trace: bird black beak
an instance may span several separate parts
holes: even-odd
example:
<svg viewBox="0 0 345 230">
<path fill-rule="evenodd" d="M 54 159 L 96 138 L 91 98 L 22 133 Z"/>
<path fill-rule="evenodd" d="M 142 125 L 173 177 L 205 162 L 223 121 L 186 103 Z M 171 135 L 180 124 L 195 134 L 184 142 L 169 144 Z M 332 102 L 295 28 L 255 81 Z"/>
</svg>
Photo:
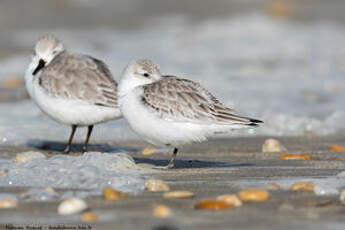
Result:
<svg viewBox="0 0 345 230">
<path fill-rule="evenodd" d="M 33 72 L 33 75 L 36 75 L 37 73 L 38 72 L 45 66 L 46 62 L 44 60 L 40 59 L 39 62 L 38 66 L 36 68 Z"/>
</svg>

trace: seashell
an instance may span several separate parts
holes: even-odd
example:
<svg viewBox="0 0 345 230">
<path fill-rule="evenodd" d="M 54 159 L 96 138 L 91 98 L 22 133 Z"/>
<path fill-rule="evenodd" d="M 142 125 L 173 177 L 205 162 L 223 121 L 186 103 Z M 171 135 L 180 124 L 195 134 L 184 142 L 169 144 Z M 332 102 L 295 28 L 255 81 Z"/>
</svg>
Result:
<svg viewBox="0 0 345 230">
<path fill-rule="evenodd" d="M 163 194 L 163 197 L 166 198 L 190 198 L 194 197 L 194 193 L 187 191 L 170 191 L 172 192 L 167 192 Z"/>
<path fill-rule="evenodd" d="M 103 197 L 107 200 L 116 200 L 124 198 L 128 198 L 129 197 L 128 194 L 118 191 L 117 191 L 111 187 L 105 187 L 102 192 L 103 193 Z"/>
<path fill-rule="evenodd" d="M 169 191 L 170 189 L 170 188 L 164 181 L 156 179 L 150 179 L 145 183 L 145 187 L 147 191 L 157 192 L 162 191 Z"/>
<path fill-rule="evenodd" d="M 310 182 L 298 182 L 294 184 L 290 187 L 290 190 L 295 191 L 301 190 L 308 191 L 313 191 L 315 186 L 314 183 Z"/>
<path fill-rule="evenodd" d="M 310 154 L 283 154 L 279 156 L 280 159 L 289 160 L 310 160 L 311 156 L 310 158 Z"/>
<path fill-rule="evenodd" d="M 229 204 L 224 201 L 218 200 L 201 200 L 195 205 L 195 209 L 199 209 L 216 210 L 224 210 L 234 206 Z"/>
<path fill-rule="evenodd" d="M 334 145 L 330 145 L 330 150 L 335 151 L 345 151 L 345 148 L 341 146 Z"/>
<path fill-rule="evenodd" d="M 153 155 L 151 154 L 155 153 L 156 150 L 151 148 L 144 148 L 146 149 L 142 150 L 141 154 L 142 152 L 142 155 Z"/>
<path fill-rule="evenodd" d="M 85 222 L 95 222 L 98 218 L 98 217 L 95 213 L 91 212 L 85 212 L 80 215 L 80 219 Z"/>
<path fill-rule="evenodd" d="M 246 190 L 243 190 L 238 193 L 239 197 L 242 201 L 253 202 L 264 201 L 268 199 L 269 198 L 269 194 L 266 190 L 260 189 L 250 189 Z"/>
<path fill-rule="evenodd" d="M 159 205 L 156 207 L 155 208 L 153 212 L 153 216 L 160 218 L 166 218 L 172 215 L 172 213 L 171 209 L 164 205 Z"/>
<path fill-rule="evenodd" d="M 223 194 L 225 195 L 221 195 L 217 197 L 217 200 L 223 201 L 230 205 L 235 207 L 239 207 L 242 206 L 242 202 L 238 197 L 237 195 L 233 194 Z"/>
<path fill-rule="evenodd" d="M 278 140 L 274 139 L 266 139 L 262 147 L 262 152 L 282 152 L 286 151 L 286 149 Z"/>
<path fill-rule="evenodd" d="M 12 195 L 5 194 L 1 194 L 0 201 L 0 209 L 4 209 L 17 207 L 18 204 L 17 199 L 17 198 Z"/>
<path fill-rule="evenodd" d="M 86 208 L 87 210 L 87 204 L 84 200 L 77 198 L 69 198 L 71 199 L 67 199 L 61 202 L 58 207 L 58 213 L 61 215 L 69 215 L 78 213 L 84 211 Z"/>
</svg>

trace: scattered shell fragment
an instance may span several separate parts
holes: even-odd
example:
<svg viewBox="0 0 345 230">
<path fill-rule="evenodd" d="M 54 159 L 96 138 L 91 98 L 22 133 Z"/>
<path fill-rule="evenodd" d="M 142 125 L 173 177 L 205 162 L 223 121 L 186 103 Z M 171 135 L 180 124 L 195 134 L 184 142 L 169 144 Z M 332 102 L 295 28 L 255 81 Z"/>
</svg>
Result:
<svg viewBox="0 0 345 230">
<path fill-rule="evenodd" d="M 81 199 L 77 198 L 69 198 L 71 199 L 67 199 L 61 202 L 58 207 L 58 213 L 61 215 L 69 215 L 78 213 L 84 211 L 86 208 L 87 210 L 87 205 L 85 201 Z"/>
<path fill-rule="evenodd" d="M 141 154 L 142 152 L 142 155 L 153 155 L 151 154 L 155 153 L 156 150 L 152 148 L 144 148 L 146 149 L 142 150 Z"/>
<path fill-rule="evenodd" d="M 281 187 L 277 184 L 273 183 L 269 184 L 267 186 L 268 191 L 269 190 L 279 190 L 280 188 Z"/>
<path fill-rule="evenodd" d="M 242 201 L 253 202 L 264 201 L 268 199 L 269 198 L 269 194 L 266 190 L 260 189 L 250 189 L 246 190 L 243 190 L 238 193 L 239 197 Z"/>
<path fill-rule="evenodd" d="M 222 210 L 227 209 L 233 207 L 233 205 L 227 203 L 227 202 L 220 200 L 201 200 L 195 204 L 195 209 L 199 209 L 216 210 Z"/>
<path fill-rule="evenodd" d="M 6 176 L 5 172 L 1 171 L 0 172 L 0 178 Z"/>
<path fill-rule="evenodd" d="M 116 200 L 124 198 L 128 198 L 129 197 L 128 194 L 118 191 L 117 191 L 111 187 L 105 187 L 102 192 L 103 193 L 103 197 L 107 200 Z"/>
<path fill-rule="evenodd" d="M 10 199 L 4 199 L 0 200 L 0 209 L 11 208 L 16 207 L 17 205 L 17 201 Z"/>
<path fill-rule="evenodd" d="M 221 195 L 217 197 L 217 200 L 223 201 L 230 205 L 235 207 L 239 207 L 242 206 L 242 202 L 238 197 L 237 195 L 233 194 L 223 194 L 225 195 Z"/>
<path fill-rule="evenodd" d="M 172 192 L 167 192 L 163 194 L 163 197 L 166 198 L 190 198 L 194 197 L 194 193 L 187 191 L 170 191 Z"/>
<path fill-rule="evenodd" d="M 118 200 L 120 198 L 118 192 L 114 190 L 114 189 L 110 187 L 107 187 L 103 189 L 102 194 L 103 192 L 103 197 L 107 200 Z"/>
<path fill-rule="evenodd" d="M 294 184 L 290 187 L 290 190 L 295 191 L 301 190 L 308 191 L 313 191 L 314 189 L 314 185 L 315 187 L 314 183 L 310 182 L 298 182 Z"/>
<path fill-rule="evenodd" d="M 341 146 L 334 145 L 330 145 L 330 150 L 335 151 L 345 151 L 345 148 Z"/>
<path fill-rule="evenodd" d="M 146 190 L 154 192 L 165 191 L 169 191 L 170 189 L 168 185 L 163 181 L 158 179 L 148 179 L 150 180 L 146 181 L 145 186 Z"/>
<path fill-rule="evenodd" d="M 164 205 L 159 205 L 156 207 L 155 208 L 153 212 L 153 216 L 160 218 L 166 218 L 172 215 L 172 213 L 171 209 Z"/>
<path fill-rule="evenodd" d="M 310 160 L 310 154 L 283 154 L 279 156 L 280 159 L 289 160 Z"/>
<path fill-rule="evenodd" d="M 80 215 L 80 219 L 85 222 L 95 222 L 98 218 L 98 217 L 95 213 L 91 212 L 85 212 Z"/>
<path fill-rule="evenodd" d="M 39 159 L 37 158 L 45 159 L 46 157 L 43 153 L 31 151 L 26 152 L 20 153 L 17 154 L 15 160 L 13 160 L 17 163 L 24 163 L 34 159 Z"/>
<path fill-rule="evenodd" d="M 282 152 L 286 151 L 286 149 L 278 140 L 274 139 L 267 139 L 264 143 L 262 147 L 262 152 Z"/>
<path fill-rule="evenodd" d="M 345 189 L 342 189 L 340 193 L 340 197 L 339 198 L 341 203 L 345 205 Z"/>
<path fill-rule="evenodd" d="M 0 194 L 0 209 L 12 208 L 17 206 L 18 204 L 17 199 L 14 195 L 10 194 Z"/>
</svg>

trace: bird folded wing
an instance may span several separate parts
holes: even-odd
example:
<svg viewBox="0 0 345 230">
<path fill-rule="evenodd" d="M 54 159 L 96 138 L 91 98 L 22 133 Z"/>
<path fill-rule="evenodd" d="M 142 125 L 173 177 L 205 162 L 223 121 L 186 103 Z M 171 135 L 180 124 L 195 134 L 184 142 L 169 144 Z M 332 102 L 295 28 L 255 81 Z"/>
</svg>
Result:
<svg viewBox="0 0 345 230">
<path fill-rule="evenodd" d="M 233 110 L 222 105 L 213 95 L 196 83 L 192 81 L 171 76 L 165 76 L 160 80 L 148 85 L 143 86 L 144 92 L 142 98 L 142 102 L 157 113 L 161 118 L 168 119 L 172 119 L 176 121 L 188 121 L 194 123 L 204 123 L 235 124 L 254 125 L 261 121 L 239 116 L 233 113 Z"/>
<path fill-rule="evenodd" d="M 78 99 L 92 104 L 110 107 L 117 107 L 117 84 L 106 65 L 100 60 L 88 56 L 61 54 L 65 56 L 58 56 L 45 68 L 44 68 L 39 77 L 39 85 L 46 90 L 48 94 L 54 97 L 69 99 Z"/>
</svg>

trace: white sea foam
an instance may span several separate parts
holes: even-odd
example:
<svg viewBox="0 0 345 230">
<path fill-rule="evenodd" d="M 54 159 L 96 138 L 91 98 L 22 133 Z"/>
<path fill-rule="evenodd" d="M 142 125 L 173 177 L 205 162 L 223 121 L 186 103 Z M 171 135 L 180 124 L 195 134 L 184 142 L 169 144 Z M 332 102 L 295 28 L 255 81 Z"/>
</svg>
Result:
<svg viewBox="0 0 345 230">
<path fill-rule="evenodd" d="M 144 186 L 144 179 L 141 174 L 148 171 L 137 167 L 133 159 L 125 153 L 111 153 L 89 152 L 79 156 L 56 155 L 47 159 L 43 158 L 35 158 L 25 163 L 14 163 L 12 159 L 0 159 L 0 169 L 5 175 L 0 178 L 0 186 L 14 186 L 35 187 L 27 192 L 28 196 L 34 195 L 39 197 L 33 197 L 33 199 L 50 199 L 56 197 L 55 193 L 48 190 L 36 190 L 39 188 L 47 186 L 57 188 L 75 189 L 84 191 L 78 193 L 79 196 L 93 195 L 100 194 L 104 187 L 109 186 L 116 188 L 117 190 L 134 193 L 143 190 Z M 64 194 L 65 197 L 69 197 L 69 194 Z"/>
</svg>

